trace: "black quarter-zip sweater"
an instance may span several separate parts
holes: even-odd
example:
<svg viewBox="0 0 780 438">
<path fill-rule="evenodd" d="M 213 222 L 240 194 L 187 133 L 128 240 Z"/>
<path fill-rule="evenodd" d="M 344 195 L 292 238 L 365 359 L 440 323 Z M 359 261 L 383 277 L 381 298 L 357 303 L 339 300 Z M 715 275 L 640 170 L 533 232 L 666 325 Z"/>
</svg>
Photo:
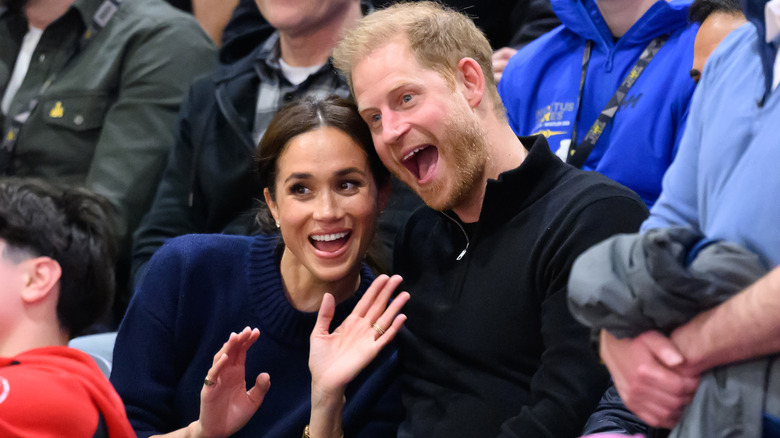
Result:
<svg viewBox="0 0 780 438">
<path fill-rule="evenodd" d="M 438 212 L 424 206 L 413 214 L 395 245 L 394 269 L 405 278 L 403 288 L 412 295 L 403 312 L 408 316 L 399 343 L 404 380 L 404 401 L 407 414 L 398 437 L 559 437 L 576 437 L 608 385 L 608 373 L 589 346 L 589 330 L 575 321 L 567 310 L 566 285 L 573 260 L 587 248 L 616 233 L 636 232 L 648 213 L 640 198 L 628 189 L 596 173 L 579 170 L 563 163 L 551 152 L 543 136 L 520 138 L 530 153 L 519 167 L 501 174 L 497 180 L 489 180 L 479 221 L 474 224 L 462 224 L 453 212 Z"/>
</svg>

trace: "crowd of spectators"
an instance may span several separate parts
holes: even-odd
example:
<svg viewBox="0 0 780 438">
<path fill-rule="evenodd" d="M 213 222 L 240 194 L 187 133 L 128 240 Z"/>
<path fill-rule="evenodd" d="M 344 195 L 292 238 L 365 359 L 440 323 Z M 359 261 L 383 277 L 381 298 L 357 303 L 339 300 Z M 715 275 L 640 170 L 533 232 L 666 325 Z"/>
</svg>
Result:
<svg viewBox="0 0 780 438">
<path fill-rule="evenodd" d="M 774 360 L 780 349 L 780 241 L 775 231 L 780 209 L 773 199 L 780 148 L 771 117 L 778 115 L 780 0 L 410 0 L 0 0 L 0 435 L 5 436 L 223 436 L 574 437 L 579 436 L 780 437 L 780 370 Z M 46 400 L 30 395 L 45 390 L 55 394 Z"/>
</svg>

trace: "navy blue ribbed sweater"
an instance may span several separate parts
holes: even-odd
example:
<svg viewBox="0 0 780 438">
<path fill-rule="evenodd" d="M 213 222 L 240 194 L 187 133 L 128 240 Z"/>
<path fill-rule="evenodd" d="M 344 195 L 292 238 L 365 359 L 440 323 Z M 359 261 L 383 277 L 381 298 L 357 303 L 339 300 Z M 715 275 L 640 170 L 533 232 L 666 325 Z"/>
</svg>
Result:
<svg viewBox="0 0 780 438">
<path fill-rule="evenodd" d="M 117 336 L 111 380 L 124 402 L 132 425 L 140 437 L 174 430 L 186 426 L 198 418 L 200 397 L 203 381 L 216 353 L 232 332 L 238 332 L 247 326 L 260 328 L 260 339 L 249 349 L 246 361 L 247 381 L 251 383 L 261 371 L 271 375 L 271 388 L 258 412 L 236 436 L 267 437 L 299 437 L 309 420 L 311 376 L 308 367 L 309 337 L 316 320 L 316 314 L 297 311 L 286 299 L 279 270 L 281 247 L 278 236 L 187 235 L 171 240 L 156 253 L 134 296 Z M 345 436 L 382 437 L 395 436 L 397 425 L 403 415 L 396 375 L 396 350 L 390 346 L 347 388 L 343 424 Z M 344 320 L 374 278 L 369 270 L 363 266 L 359 290 L 353 297 L 338 305 L 332 327 L 336 326 Z"/>
</svg>

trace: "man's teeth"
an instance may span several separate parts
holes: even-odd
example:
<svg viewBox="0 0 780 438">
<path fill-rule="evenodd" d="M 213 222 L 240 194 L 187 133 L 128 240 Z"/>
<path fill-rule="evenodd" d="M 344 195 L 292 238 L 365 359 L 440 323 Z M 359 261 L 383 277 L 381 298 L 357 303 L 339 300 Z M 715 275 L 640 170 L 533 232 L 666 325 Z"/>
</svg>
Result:
<svg viewBox="0 0 780 438">
<path fill-rule="evenodd" d="M 343 232 L 341 233 L 330 234 L 320 235 L 312 235 L 311 238 L 316 241 L 322 241 L 326 242 L 341 239 L 347 236 L 348 232 Z"/>
<path fill-rule="evenodd" d="M 403 157 L 403 159 L 404 161 L 409 159 L 410 158 L 418 152 L 424 149 L 426 147 L 419 147 L 421 148 L 416 148 Z"/>
</svg>

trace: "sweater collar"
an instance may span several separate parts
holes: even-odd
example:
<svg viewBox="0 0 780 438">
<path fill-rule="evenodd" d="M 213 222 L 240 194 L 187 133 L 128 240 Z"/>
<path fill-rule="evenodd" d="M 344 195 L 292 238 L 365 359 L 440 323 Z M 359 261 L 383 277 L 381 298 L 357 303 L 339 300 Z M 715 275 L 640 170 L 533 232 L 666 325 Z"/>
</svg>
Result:
<svg viewBox="0 0 780 438">
<path fill-rule="evenodd" d="M 257 235 L 251 245 L 245 273 L 250 290 L 248 303 L 253 307 L 252 313 L 258 317 L 264 330 L 264 334 L 272 337 L 278 341 L 308 348 L 308 341 L 317 319 L 317 312 L 303 312 L 294 308 L 286 298 L 279 267 L 284 246 L 279 235 Z M 361 281 L 358 289 L 352 297 L 337 305 L 330 329 L 334 329 L 344 321 L 373 280 L 373 275 L 365 264 L 361 267 Z"/>
<path fill-rule="evenodd" d="M 528 154 L 523 162 L 516 168 L 503 172 L 494 180 L 488 180 L 480 218 L 481 223 L 485 220 L 497 220 L 502 221 L 515 215 L 526 208 L 551 190 L 560 176 L 569 168 L 556 156 L 552 153 L 544 136 L 519 137 L 520 141 L 528 150 Z"/>
</svg>

